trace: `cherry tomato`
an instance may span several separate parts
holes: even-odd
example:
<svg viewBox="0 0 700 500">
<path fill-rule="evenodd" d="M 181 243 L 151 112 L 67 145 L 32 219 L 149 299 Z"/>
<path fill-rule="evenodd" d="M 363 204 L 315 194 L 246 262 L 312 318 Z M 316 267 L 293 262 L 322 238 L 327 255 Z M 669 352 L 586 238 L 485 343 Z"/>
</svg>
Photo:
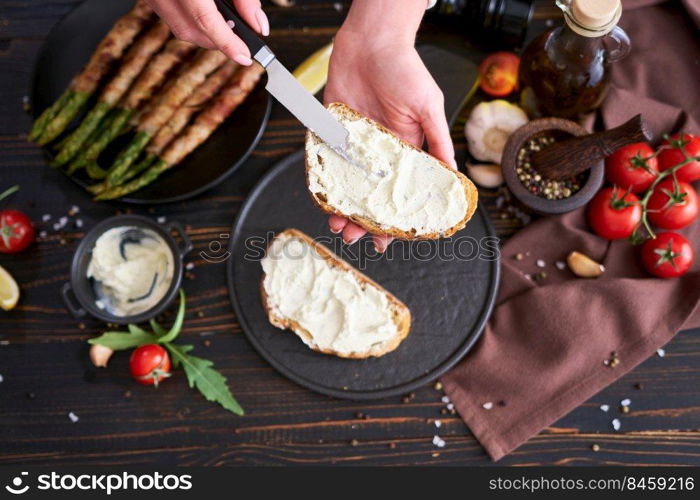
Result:
<svg viewBox="0 0 700 500">
<path fill-rule="evenodd" d="M 647 143 L 636 143 L 621 147 L 605 160 L 606 171 L 606 177 L 609 183 L 620 187 L 624 189 L 629 189 L 634 193 L 639 193 L 647 190 L 654 180 L 658 172 L 658 162 L 657 158 L 652 156 L 654 152 L 653 148 Z"/>
<path fill-rule="evenodd" d="M 671 141 L 664 141 L 662 146 L 671 146 L 668 149 L 664 148 L 660 153 L 658 157 L 660 171 L 667 170 L 681 163 L 685 158 L 681 149 L 681 144 L 686 153 L 691 157 L 700 158 L 700 137 L 689 134 L 684 134 L 681 141 L 679 133 L 670 137 Z M 676 174 L 677 180 L 688 182 L 693 182 L 700 179 L 700 161 L 695 160 L 678 169 Z"/>
<path fill-rule="evenodd" d="M 158 386 L 159 382 L 170 376 L 171 362 L 168 353 L 162 346 L 154 344 L 149 344 L 138 347 L 134 350 L 131 356 L 129 365 L 131 374 L 134 379 L 141 384 Z"/>
<path fill-rule="evenodd" d="M 644 243 L 641 250 L 642 261 L 647 271 L 656 276 L 663 278 L 671 278 L 683 275 L 689 270 L 692 265 L 694 257 L 693 249 L 691 245 L 684 237 L 677 233 L 671 232 L 658 233 L 655 239 L 651 239 Z"/>
<path fill-rule="evenodd" d="M 700 201 L 698 195 L 692 186 L 685 182 L 679 182 L 675 187 L 672 179 L 665 179 L 656 186 L 647 204 L 649 220 L 656 226 L 666 229 L 679 229 L 688 226 L 696 217 L 700 208 Z"/>
<path fill-rule="evenodd" d="M 641 221 L 642 213 L 642 208 L 636 195 L 616 187 L 608 187 L 600 190 L 588 205 L 588 223 L 598 235 L 610 240 L 626 238 L 632 235 L 634 231 Z"/>
<path fill-rule="evenodd" d="M 518 56 L 509 52 L 496 52 L 486 57 L 479 67 L 480 79 L 480 88 L 490 96 L 501 97 L 509 95 L 517 88 L 518 78 L 518 72 L 520 60 Z"/>
<path fill-rule="evenodd" d="M 35 233 L 31 220 L 28 216 L 21 212 L 16 210 L 2 210 L 0 213 L 0 253 L 17 253 L 23 251 L 34 241 Z"/>
</svg>

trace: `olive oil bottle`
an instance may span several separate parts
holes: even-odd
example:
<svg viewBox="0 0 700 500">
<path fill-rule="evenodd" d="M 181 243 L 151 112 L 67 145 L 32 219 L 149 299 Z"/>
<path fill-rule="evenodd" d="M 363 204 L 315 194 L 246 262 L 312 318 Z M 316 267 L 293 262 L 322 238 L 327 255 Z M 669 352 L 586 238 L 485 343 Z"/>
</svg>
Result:
<svg viewBox="0 0 700 500">
<path fill-rule="evenodd" d="M 521 103 L 531 117 L 552 116 L 575 119 L 599 107 L 605 98 L 610 78 L 610 64 L 624 57 L 630 50 L 630 41 L 624 31 L 617 26 L 622 11 L 621 0 L 556 0 L 557 5 L 564 11 L 565 24 L 551 29 L 534 39 L 524 50 L 520 63 L 519 78 L 521 89 Z"/>
</svg>

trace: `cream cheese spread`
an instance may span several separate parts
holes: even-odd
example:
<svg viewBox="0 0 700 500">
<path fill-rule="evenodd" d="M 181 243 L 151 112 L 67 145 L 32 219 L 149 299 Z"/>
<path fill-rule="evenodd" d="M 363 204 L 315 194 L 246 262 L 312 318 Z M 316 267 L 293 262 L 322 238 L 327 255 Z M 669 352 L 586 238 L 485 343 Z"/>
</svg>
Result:
<svg viewBox="0 0 700 500">
<path fill-rule="evenodd" d="M 348 148 L 349 154 L 356 164 L 349 163 L 320 141 L 310 149 L 309 187 L 312 193 L 319 194 L 331 206 L 345 214 L 363 216 L 376 222 L 382 227 L 392 227 L 408 232 L 415 229 L 417 235 L 435 233 L 442 234 L 462 220 L 467 212 L 468 202 L 463 185 L 456 175 L 439 164 L 429 155 L 401 145 L 396 138 L 372 127 L 363 120 L 339 116 L 341 122 L 349 131 Z"/>
<path fill-rule="evenodd" d="M 174 273 L 174 257 L 170 248 L 161 236 L 151 230 L 133 226 L 123 226 L 110 229 L 98 238 L 92 251 L 92 255 L 86 275 L 92 279 L 97 298 L 97 306 L 116 316 L 132 316 L 146 311 L 157 305 L 167 292 L 172 282 Z"/>
<path fill-rule="evenodd" d="M 323 350 L 332 350 L 343 354 L 363 353 L 380 344 L 394 338 L 399 331 L 393 319 L 392 306 L 385 293 L 371 284 L 359 282 L 353 273 L 333 267 L 309 245 L 298 238 L 285 234 L 274 239 L 262 263 L 265 274 L 263 285 L 269 307 L 275 315 L 295 321 L 311 335 L 312 339 L 302 338 L 308 345 Z"/>
</svg>

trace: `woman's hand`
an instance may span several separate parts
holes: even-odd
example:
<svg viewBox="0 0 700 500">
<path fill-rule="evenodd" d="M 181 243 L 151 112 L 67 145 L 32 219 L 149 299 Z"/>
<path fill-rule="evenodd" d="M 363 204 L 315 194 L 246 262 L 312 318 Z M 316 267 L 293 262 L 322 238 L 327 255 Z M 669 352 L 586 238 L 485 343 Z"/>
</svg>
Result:
<svg viewBox="0 0 700 500">
<path fill-rule="evenodd" d="M 454 149 L 445 115 L 443 94 L 425 67 L 414 47 L 413 33 L 409 36 L 397 36 L 386 30 L 386 23 L 378 28 L 375 22 L 374 31 L 371 35 L 362 30 L 355 30 L 354 20 L 350 16 L 336 36 L 330 63 L 328 81 L 324 95 L 324 102 L 343 102 L 382 124 L 408 142 L 420 148 L 426 138 L 431 155 L 455 167 Z M 343 233 L 343 240 L 350 245 L 367 232 L 344 217 L 330 216 L 329 223 L 332 233 Z M 384 252 L 392 238 L 387 235 L 373 235 L 376 251 Z"/>
<path fill-rule="evenodd" d="M 218 49 L 241 65 L 248 65 L 252 63 L 250 51 L 243 41 L 234 34 L 217 8 L 213 0 L 145 0 L 153 9 L 170 27 L 175 37 L 181 40 L 187 41 L 208 49 Z M 269 22 L 261 7 L 260 0 L 233 0 L 236 9 L 241 18 L 255 31 L 264 36 L 269 35 Z"/>
</svg>

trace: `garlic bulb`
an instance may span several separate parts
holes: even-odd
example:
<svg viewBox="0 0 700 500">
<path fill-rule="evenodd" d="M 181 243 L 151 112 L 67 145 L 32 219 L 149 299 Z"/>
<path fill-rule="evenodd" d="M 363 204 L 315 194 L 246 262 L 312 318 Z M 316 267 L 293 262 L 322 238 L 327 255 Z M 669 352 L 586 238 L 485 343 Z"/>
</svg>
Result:
<svg viewBox="0 0 700 500">
<path fill-rule="evenodd" d="M 466 167 L 469 178 L 481 187 L 490 188 L 495 188 L 501 185 L 504 181 L 500 165 L 488 164 L 474 164 L 466 163 Z"/>
<path fill-rule="evenodd" d="M 494 100 L 489 102 L 482 102 L 473 109 L 465 126 L 465 134 L 468 144 L 470 153 L 478 160 L 500 164 L 505 145 L 510 135 L 517 129 L 528 122 L 528 118 L 524 111 L 517 106 L 504 100 Z"/>
</svg>

